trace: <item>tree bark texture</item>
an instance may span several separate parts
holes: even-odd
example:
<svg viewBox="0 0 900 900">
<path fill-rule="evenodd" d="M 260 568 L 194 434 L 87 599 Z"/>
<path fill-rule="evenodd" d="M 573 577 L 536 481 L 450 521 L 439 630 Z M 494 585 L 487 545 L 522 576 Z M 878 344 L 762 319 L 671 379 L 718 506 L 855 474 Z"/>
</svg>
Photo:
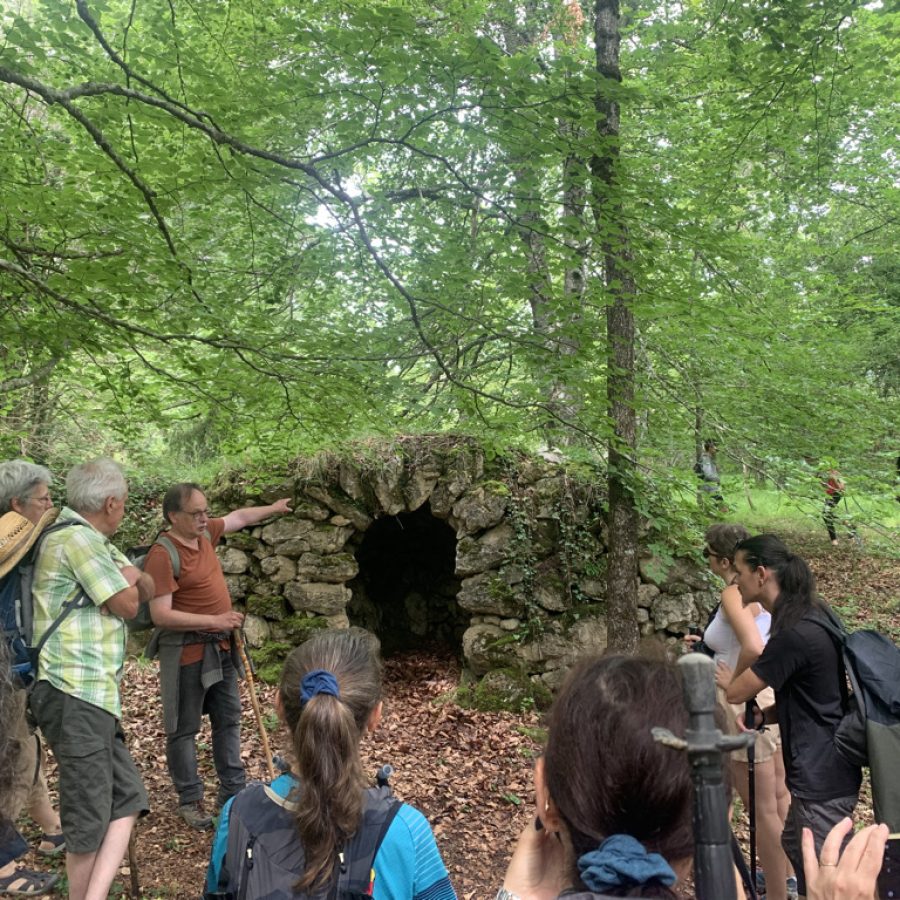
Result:
<svg viewBox="0 0 900 900">
<path fill-rule="evenodd" d="M 597 72 L 602 77 L 595 100 L 597 115 L 597 150 L 591 160 L 593 209 L 603 262 L 607 301 L 607 400 L 612 429 L 608 455 L 609 533 L 607 589 L 608 593 L 608 642 L 610 649 L 627 653 L 635 652 L 639 636 L 637 619 L 638 547 L 638 515 L 634 499 L 636 434 L 635 391 L 635 324 L 632 305 L 636 290 L 627 230 L 625 225 L 618 182 L 619 168 L 619 105 L 614 92 L 621 80 L 619 61 L 620 35 L 620 12 L 618 0 L 596 0 L 594 8 L 595 54 Z"/>
</svg>

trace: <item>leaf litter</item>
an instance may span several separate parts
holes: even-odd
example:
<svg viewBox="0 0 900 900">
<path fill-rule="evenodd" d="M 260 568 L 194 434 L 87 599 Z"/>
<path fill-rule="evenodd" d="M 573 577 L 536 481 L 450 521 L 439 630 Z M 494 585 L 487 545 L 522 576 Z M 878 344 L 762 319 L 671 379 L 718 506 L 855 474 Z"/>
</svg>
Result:
<svg viewBox="0 0 900 900">
<path fill-rule="evenodd" d="M 362 743 L 363 762 L 373 775 L 386 762 L 395 768 L 390 782 L 397 797 L 420 808 L 430 821 L 458 896 L 464 900 L 494 896 L 519 833 L 534 813 L 533 762 L 541 749 L 533 736 L 541 730 L 537 714 L 482 713 L 458 707 L 451 698 L 461 676 L 458 662 L 446 653 L 414 652 L 386 660 L 385 713 L 379 730 Z M 136 855 L 141 898 L 197 898 L 201 892 L 213 834 L 194 831 L 175 815 L 176 799 L 166 767 L 156 665 L 133 657 L 127 662 L 123 685 L 123 720 L 128 742 L 150 797 L 152 811 L 136 828 Z M 821 594 L 835 605 L 850 627 L 875 627 L 900 640 L 899 560 L 864 556 L 849 543 L 835 547 L 809 536 L 790 536 L 791 548 L 804 555 L 815 572 Z M 244 683 L 242 741 L 248 778 L 266 781 L 266 767 L 252 707 Z M 198 756 L 208 798 L 215 798 L 216 785 L 207 720 L 198 738 Z M 264 720 L 274 722 L 274 687 L 256 683 Z M 64 861 L 41 858 L 32 851 L 22 861 L 31 868 L 64 872 Z M 289 756 L 289 743 L 283 730 L 268 732 L 274 755 Z M 131 872 L 125 859 L 111 897 L 127 897 Z M 746 853 L 749 829 L 738 803 L 734 826 Z M 871 821 L 870 793 L 866 781 L 857 816 L 863 822 Z M 34 846 L 39 839 L 39 829 L 26 821 L 24 832 Z M 56 787 L 55 766 L 51 756 L 48 762 L 49 784 Z M 684 896 L 690 896 L 690 885 L 685 885 Z"/>
</svg>

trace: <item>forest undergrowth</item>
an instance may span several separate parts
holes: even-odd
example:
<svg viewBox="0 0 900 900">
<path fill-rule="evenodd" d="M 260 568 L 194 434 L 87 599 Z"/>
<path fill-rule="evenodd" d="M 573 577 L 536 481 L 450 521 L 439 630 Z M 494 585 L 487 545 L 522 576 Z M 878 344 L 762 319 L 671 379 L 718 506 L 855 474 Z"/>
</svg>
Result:
<svg viewBox="0 0 900 900">
<path fill-rule="evenodd" d="M 386 663 L 385 714 L 381 728 L 362 745 L 366 764 L 373 774 L 386 762 L 395 768 L 392 785 L 396 795 L 420 808 L 430 820 L 458 895 L 466 900 L 494 896 L 516 838 L 533 813 L 532 767 L 540 748 L 541 722 L 538 713 L 483 713 L 461 708 L 451 700 L 461 672 L 452 652 L 421 651 L 391 658 Z M 128 662 L 123 683 L 125 728 L 132 753 L 140 768 L 151 799 L 152 813 L 138 825 L 136 844 L 137 878 L 143 898 L 197 898 L 201 893 L 212 835 L 190 830 L 175 814 L 176 800 L 167 772 L 155 665 L 134 657 Z M 865 555 L 849 541 L 834 548 L 820 535 L 789 535 L 792 548 L 806 556 L 817 575 L 822 595 L 831 601 L 852 627 L 878 627 L 900 642 L 900 560 Z M 250 778 L 265 778 L 264 757 L 249 698 L 244 687 L 243 755 Z M 274 688 L 257 685 L 273 752 L 286 755 L 288 745 L 274 715 Z M 209 797 L 216 793 L 207 726 L 199 740 L 201 768 Z M 112 897 L 129 897 L 132 874 L 125 860 Z M 738 804 L 735 831 L 746 848 L 747 826 Z M 861 822 L 872 819 L 867 791 L 858 814 Z M 46 870 L 47 861 L 30 854 L 25 863 Z M 38 830 L 30 826 L 25 832 L 35 844 Z M 65 872 L 61 860 L 49 864 Z M 56 781 L 51 759 L 50 784 Z"/>
</svg>

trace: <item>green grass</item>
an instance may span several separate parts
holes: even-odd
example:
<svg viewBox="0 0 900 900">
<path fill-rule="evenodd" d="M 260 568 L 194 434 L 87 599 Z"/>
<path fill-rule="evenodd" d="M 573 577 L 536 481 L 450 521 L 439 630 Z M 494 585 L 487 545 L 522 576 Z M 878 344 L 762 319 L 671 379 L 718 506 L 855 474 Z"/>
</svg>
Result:
<svg viewBox="0 0 900 900">
<path fill-rule="evenodd" d="M 744 524 L 751 532 L 802 533 L 819 533 L 827 539 L 822 513 L 824 499 L 804 497 L 753 484 L 749 485 L 749 500 L 744 485 L 740 479 L 730 479 L 722 486 L 729 512 L 722 518 Z M 900 503 L 891 498 L 873 498 L 850 495 L 839 506 L 836 513 L 836 528 L 839 540 L 847 540 L 850 526 L 858 532 L 868 553 L 900 557 Z"/>
</svg>

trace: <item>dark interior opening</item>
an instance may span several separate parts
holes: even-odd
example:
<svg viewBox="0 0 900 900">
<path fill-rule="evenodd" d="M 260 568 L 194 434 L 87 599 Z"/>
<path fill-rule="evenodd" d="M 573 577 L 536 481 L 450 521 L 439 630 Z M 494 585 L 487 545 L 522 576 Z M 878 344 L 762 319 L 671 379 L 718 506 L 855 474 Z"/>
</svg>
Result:
<svg viewBox="0 0 900 900">
<path fill-rule="evenodd" d="M 353 590 L 347 613 L 352 624 L 367 628 L 378 636 L 385 656 L 413 649 L 451 649 L 455 655 L 460 653 L 462 635 L 468 625 L 469 617 L 459 606 L 456 598 L 461 580 L 454 575 L 456 548 L 455 533 L 446 522 L 434 517 L 428 503 L 416 511 L 382 518 L 376 521 L 361 536 L 355 553 L 360 573 L 347 585 Z"/>
</svg>

